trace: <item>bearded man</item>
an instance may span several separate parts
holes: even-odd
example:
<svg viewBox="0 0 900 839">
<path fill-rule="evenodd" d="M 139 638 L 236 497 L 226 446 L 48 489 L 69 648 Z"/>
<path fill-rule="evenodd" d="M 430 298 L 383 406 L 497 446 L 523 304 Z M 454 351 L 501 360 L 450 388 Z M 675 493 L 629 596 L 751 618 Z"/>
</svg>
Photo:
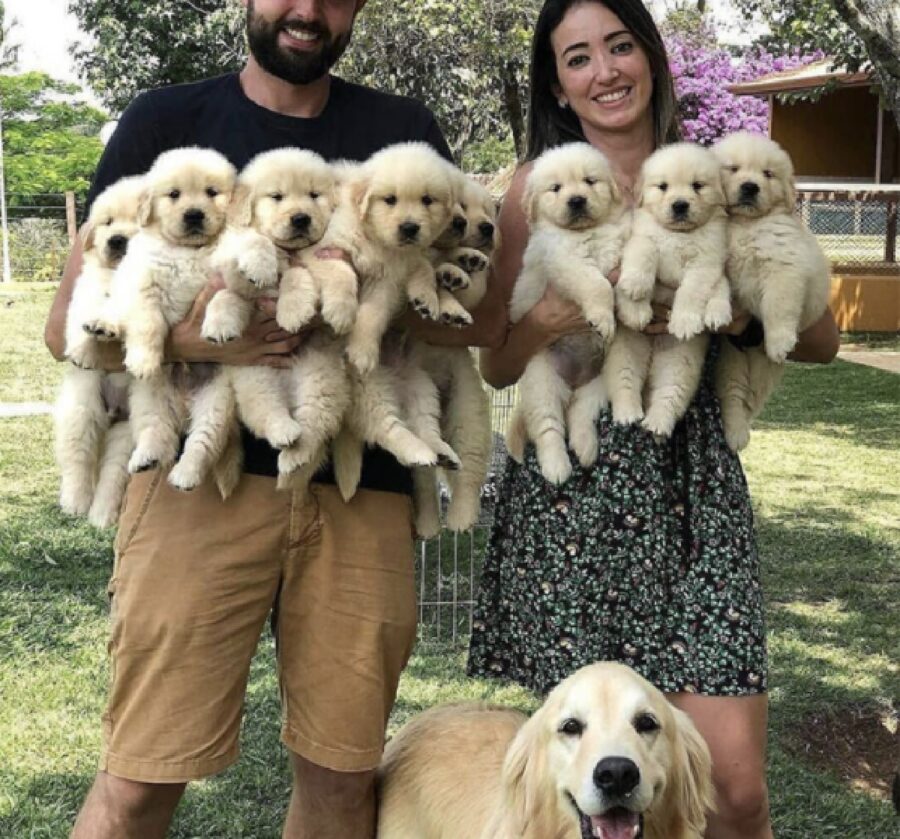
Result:
<svg viewBox="0 0 900 839">
<path fill-rule="evenodd" d="M 286 839 L 374 837 L 374 778 L 399 677 L 415 642 L 416 620 L 409 472 L 382 450 L 367 451 L 360 490 L 350 504 L 343 503 L 327 469 L 317 476 L 306 499 L 276 491 L 277 452 L 244 431 L 244 473 L 236 492 L 223 503 L 211 482 L 186 495 L 173 490 L 158 469 L 132 476 L 122 509 L 111 582 L 111 681 L 99 771 L 71 835 L 77 839 L 163 838 L 188 782 L 220 772 L 237 760 L 241 714 L 252 655 L 265 622 L 270 616 L 277 647 L 283 716 L 282 739 L 290 754 L 294 783 L 283 834 Z M 307 148 L 331 160 L 363 160 L 388 144 L 425 140 L 449 159 L 450 152 L 432 114 L 420 103 L 345 82 L 329 73 L 350 40 L 353 22 L 366 0 L 245 0 L 250 55 L 242 72 L 142 93 L 125 110 L 99 164 L 87 202 L 120 177 L 146 172 L 159 154 L 174 147 L 199 146 L 219 150 L 238 168 L 260 152 L 286 146 Z M 202 340 L 199 329 L 205 306 L 217 286 L 213 281 L 197 300 L 189 317 L 172 331 L 168 360 L 282 365 L 302 339 L 279 330 L 270 305 L 240 340 L 218 347 Z M 81 264 L 81 245 L 74 247 L 46 327 L 46 342 L 55 358 L 62 360 L 66 311 Z M 108 360 L 112 369 L 122 360 L 115 349 Z"/>
</svg>

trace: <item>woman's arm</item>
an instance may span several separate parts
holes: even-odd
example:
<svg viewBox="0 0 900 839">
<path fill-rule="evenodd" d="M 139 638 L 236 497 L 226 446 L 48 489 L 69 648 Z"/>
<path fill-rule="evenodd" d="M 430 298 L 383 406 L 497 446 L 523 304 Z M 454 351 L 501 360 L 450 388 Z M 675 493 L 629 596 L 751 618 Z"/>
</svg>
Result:
<svg viewBox="0 0 900 839">
<path fill-rule="evenodd" d="M 830 309 L 826 309 L 821 318 L 806 329 L 800 333 L 798 342 L 794 349 L 787 357 L 791 360 L 800 362 L 826 364 L 830 363 L 836 356 L 840 346 L 840 334 L 833 314 Z"/>
</svg>

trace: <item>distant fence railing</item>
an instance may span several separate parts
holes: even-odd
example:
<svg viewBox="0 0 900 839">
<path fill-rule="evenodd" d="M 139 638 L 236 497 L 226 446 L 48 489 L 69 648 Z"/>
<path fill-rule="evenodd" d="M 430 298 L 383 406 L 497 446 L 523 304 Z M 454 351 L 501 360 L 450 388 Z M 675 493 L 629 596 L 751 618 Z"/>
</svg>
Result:
<svg viewBox="0 0 900 839">
<path fill-rule="evenodd" d="M 34 194 L 7 194 L 7 211 L 10 272 L 10 281 L 17 282 L 54 281 L 61 277 L 67 256 L 76 235 L 79 215 L 81 209 L 74 193 Z"/>
</svg>

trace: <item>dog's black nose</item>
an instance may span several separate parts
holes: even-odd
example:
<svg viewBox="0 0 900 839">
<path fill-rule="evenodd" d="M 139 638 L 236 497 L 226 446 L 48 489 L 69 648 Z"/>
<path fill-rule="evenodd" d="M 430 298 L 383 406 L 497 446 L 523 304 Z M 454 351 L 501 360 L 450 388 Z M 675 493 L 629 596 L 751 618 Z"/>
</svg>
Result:
<svg viewBox="0 0 900 839">
<path fill-rule="evenodd" d="M 479 224 L 478 230 L 480 234 L 486 239 L 491 238 L 494 232 L 494 225 L 490 222 L 483 222 Z"/>
<path fill-rule="evenodd" d="M 122 254 L 126 251 L 128 243 L 128 239 L 125 235 L 117 234 L 109 238 L 108 243 L 108 247 L 111 252 Z"/>
<path fill-rule="evenodd" d="M 593 779 L 596 787 L 609 797 L 618 797 L 627 795 L 633 791 L 640 781 L 640 770 L 632 760 L 622 757 L 609 757 L 601 760 L 595 767 L 593 774 Z"/>
<path fill-rule="evenodd" d="M 205 214 L 203 210 L 193 208 L 184 212 L 183 217 L 185 225 L 190 228 L 201 228 L 205 220 Z"/>
<path fill-rule="evenodd" d="M 302 213 L 297 213 L 291 216 L 291 224 L 293 228 L 299 231 L 306 231 L 309 227 L 311 222 L 311 218 L 308 214 Z"/>
<path fill-rule="evenodd" d="M 407 240 L 411 240 L 415 239 L 419 232 L 421 226 L 414 222 L 407 221 L 399 225 L 399 230 L 403 238 Z"/>
<path fill-rule="evenodd" d="M 567 202 L 568 207 L 573 211 L 581 211 L 587 206 L 587 200 L 586 196 L 576 195 L 569 198 Z"/>
<path fill-rule="evenodd" d="M 453 230 L 461 234 L 465 233 L 468 223 L 466 217 L 457 215 L 453 219 L 451 225 Z"/>
<path fill-rule="evenodd" d="M 678 200 L 672 203 L 672 210 L 675 216 L 683 216 L 687 214 L 690 208 L 689 202 L 684 200 Z"/>
<path fill-rule="evenodd" d="M 760 192 L 760 188 L 757 183 L 748 181 L 742 183 L 740 186 L 740 194 L 741 198 L 756 198 Z"/>
</svg>

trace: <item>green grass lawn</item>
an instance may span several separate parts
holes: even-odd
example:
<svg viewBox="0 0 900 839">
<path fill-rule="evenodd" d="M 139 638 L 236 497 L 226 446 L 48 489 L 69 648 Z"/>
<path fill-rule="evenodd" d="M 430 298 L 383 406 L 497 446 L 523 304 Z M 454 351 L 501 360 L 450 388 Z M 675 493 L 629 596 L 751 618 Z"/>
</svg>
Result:
<svg viewBox="0 0 900 839">
<path fill-rule="evenodd" d="M 900 754 L 896 735 L 900 673 L 900 376 L 838 361 L 826 368 L 792 366 L 760 423 L 744 459 L 757 515 L 768 603 L 771 679 L 770 779 L 773 815 L 778 839 L 866 839 L 898 835 L 898 821 L 887 801 L 888 784 Z M 106 689 L 106 584 L 112 562 L 111 537 L 57 512 L 50 418 L 0 419 L 0 837 L 64 837 L 92 779 L 99 746 L 99 720 Z M 250 678 L 240 763 L 215 778 L 192 786 L 177 815 L 172 837 L 278 838 L 290 786 L 286 755 L 278 740 L 279 712 L 272 643 L 262 640 Z M 2 399 L 50 399 L 61 367 L 48 360 L 39 339 L 51 291 L 4 291 L 0 296 L 0 394 Z M 430 644 L 421 647 L 405 674 L 391 727 L 434 703 L 479 697 L 531 710 L 536 700 L 524 691 L 464 678 L 464 654 L 458 647 Z M 426 571 L 429 578 L 466 586 L 465 562 L 473 547 L 465 541 L 441 545 L 441 568 Z"/>
</svg>

